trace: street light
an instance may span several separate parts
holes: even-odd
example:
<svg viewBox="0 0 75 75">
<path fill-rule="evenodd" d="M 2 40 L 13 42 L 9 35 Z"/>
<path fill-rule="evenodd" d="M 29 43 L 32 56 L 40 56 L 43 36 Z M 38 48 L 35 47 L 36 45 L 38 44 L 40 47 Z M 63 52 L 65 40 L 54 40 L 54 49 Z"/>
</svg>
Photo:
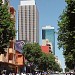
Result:
<svg viewBox="0 0 75 75">
<path fill-rule="evenodd" d="M 29 71 L 31 74 L 31 68 L 33 64 L 32 62 L 28 62 L 27 65 L 29 67 Z M 27 71 L 28 73 L 28 68 Z"/>
</svg>

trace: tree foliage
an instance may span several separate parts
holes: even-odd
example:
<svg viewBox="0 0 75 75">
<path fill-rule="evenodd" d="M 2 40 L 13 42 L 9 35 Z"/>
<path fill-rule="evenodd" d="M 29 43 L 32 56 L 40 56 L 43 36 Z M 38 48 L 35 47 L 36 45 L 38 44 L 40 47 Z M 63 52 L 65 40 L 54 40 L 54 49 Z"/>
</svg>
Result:
<svg viewBox="0 0 75 75">
<path fill-rule="evenodd" d="M 61 72 L 62 70 L 59 65 L 55 60 L 55 58 L 53 54 L 49 53 L 48 54 L 42 53 L 42 57 L 41 55 L 39 62 L 39 68 L 38 66 L 39 70 L 46 71 L 50 70 L 49 71 L 51 70 L 52 71 L 57 71 Z"/>
<path fill-rule="evenodd" d="M 47 71 L 49 64 L 48 66 L 49 63 L 47 55 L 44 53 L 42 53 L 42 54 L 39 61 L 38 68 L 39 70 L 43 71 Z"/>
<path fill-rule="evenodd" d="M 40 48 L 39 44 L 35 43 L 32 44 L 30 43 L 26 44 L 23 46 L 23 53 L 26 59 L 30 62 L 32 62 L 36 64 L 39 62 L 39 59 L 42 53 L 41 50 L 41 46 Z"/>
<path fill-rule="evenodd" d="M 61 69 L 60 64 L 59 64 L 54 60 L 56 59 L 54 55 L 50 53 L 48 55 L 47 53 L 48 61 L 49 64 L 48 65 L 48 70 L 57 71 L 61 72 L 62 71 L 62 67 Z"/>
<path fill-rule="evenodd" d="M 66 66 L 70 68 L 71 70 L 73 68 L 73 64 L 75 61 L 75 0 L 65 0 L 67 4 L 66 8 L 65 9 L 62 14 L 61 16 L 60 14 L 60 20 L 58 22 L 58 27 L 59 25 L 58 32 L 58 43 L 60 49 L 62 47 L 63 48 L 63 52 L 65 59 Z"/>
<path fill-rule="evenodd" d="M 14 23 L 15 23 L 11 18 L 11 14 L 7 11 L 9 10 L 8 7 L 8 3 L 4 4 L 2 4 L 2 0 L 0 0 L 0 53 L 4 53 L 5 52 L 4 48 L 8 48 L 6 47 L 9 46 L 9 41 L 13 39 L 15 36 L 15 31 L 14 26 L 15 28 Z"/>
<path fill-rule="evenodd" d="M 67 66 L 65 69 L 65 72 L 69 72 L 69 68 Z"/>
<path fill-rule="evenodd" d="M 33 63 L 34 66 L 35 64 L 35 69 L 37 69 L 43 71 L 52 70 L 57 71 L 55 70 L 59 71 L 60 70 L 60 66 L 55 62 L 55 58 L 53 54 L 50 53 L 48 54 L 43 53 L 40 46 L 38 45 L 40 44 L 34 43 L 32 44 L 30 43 L 26 44 L 23 46 L 23 53 L 28 62 L 29 63 Z M 25 63 L 26 65 L 26 62 Z"/>
</svg>

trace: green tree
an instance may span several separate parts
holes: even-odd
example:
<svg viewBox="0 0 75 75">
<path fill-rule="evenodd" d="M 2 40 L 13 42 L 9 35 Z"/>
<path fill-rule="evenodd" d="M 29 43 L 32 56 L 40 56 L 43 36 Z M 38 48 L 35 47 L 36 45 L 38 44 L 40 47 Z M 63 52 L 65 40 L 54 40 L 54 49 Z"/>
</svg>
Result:
<svg viewBox="0 0 75 75">
<path fill-rule="evenodd" d="M 8 3 L 4 4 L 2 4 L 2 0 L 0 0 L 0 54 L 5 52 L 5 49 L 3 48 L 7 48 L 8 45 L 9 47 L 9 41 L 13 39 L 15 37 L 15 33 L 14 24 L 15 23 L 12 19 L 11 21 L 11 14 L 7 11 L 9 10 L 8 7 Z"/>
<path fill-rule="evenodd" d="M 67 66 L 65 69 L 65 72 L 69 72 L 69 68 Z"/>
<path fill-rule="evenodd" d="M 39 64 L 37 65 L 39 65 L 38 69 L 44 71 L 50 71 L 48 70 L 55 71 L 62 71 L 62 70 L 59 65 L 55 60 L 55 58 L 53 54 L 49 53 L 48 54 L 42 53 L 42 56 L 40 57 Z"/>
<path fill-rule="evenodd" d="M 23 54 L 25 57 L 26 60 L 27 58 L 27 62 L 25 62 L 25 65 L 28 65 L 28 62 L 30 64 L 34 64 L 30 66 L 33 66 L 33 70 L 34 69 L 42 71 L 45 71 L 50 70 L 59 71 L 60 70 L 59 65 L 55 62 L 55 58 L 53 54 L 50 53 L 48 54 L 43 53 L 40 46 L 38 45 L 40 44 L 34 43 L 28 43 L 24 45 L 22 51 L 23 49 Z"/>
<path fill-rule="evenodd" d="M 37 65 L 39 63 L 39 59 L 41 56 L 42 55 L 41 48 L 39 45 L 40 44 L 35 43 L 31 44 L 33 43 L 27 43 L 29 44 L 25 44 L 23 47 L 23 54 L 29 63 L 31 63 L 31 62 L 35 65 Z"/>
<path fill-rule="evenodd" d="M 53 65 L 53 70 L 56 71 L 60 72 L 63 71 L 63 70 L 57 62 L 54 62 Z"/>
<path fill-rule="evenodd" d="M 55 60 L 55 58 L 53 54 L 49 53 L 50 54 L 47 54 L 49 67 L 47 68 L 53 71 L 54 64 Z"/>
<path fill-rule="evenodd" d="M 60 71 L 58 72 L 62 71 L 62 69 L 59 65 L 55 60 L 55 56 L 54 55 L 50 53 L 51 54 L 47 54 L 48 60 L 48 70 L 51 69 L 49 70 L 56 71 Z"/>
<path fill-rule="evenodd" d="M 63 48 L 63 53 L 65 58 L 65 62 L 66 66 L 70 69 L 73 69 L 74 68 L 73 65 L 74 67 L 73 63 L 75 63 L 75 0 L 65 0 L 67 4 L 66 8 L 65 9 L 62 14 L 61 16 L 60 14 L 60 20 L 58 22 L 58 27 L 59 25 L 58 32 L 58 42 L 59 48 Z"/>
<path fill-rule="evenodd" d="M 46 54 L 42 52 L 42 54 L 39 60 L 38 69 L 41 71 L 47 71 L 48 69 L 49 63 L 48 59 L 47 54 Z"/>
</svg>

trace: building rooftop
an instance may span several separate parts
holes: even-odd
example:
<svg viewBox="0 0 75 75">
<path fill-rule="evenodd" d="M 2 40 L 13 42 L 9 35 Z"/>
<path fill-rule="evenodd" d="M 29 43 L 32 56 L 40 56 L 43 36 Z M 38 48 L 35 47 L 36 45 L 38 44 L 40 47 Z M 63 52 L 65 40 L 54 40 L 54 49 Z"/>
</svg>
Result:
<svg viewBox="0 0 75 75">
<path fill-rule="evenodd" d="M 43 29 L 54 29 L 54 27 L 53 27 L 49 25 L 50 26 L 45 26 L 41 28 Z"/>
<path fill-rule="evenodd" d="M 20 5 L 35 5 L 35 0 L 20 0 Z"/>
</svg>

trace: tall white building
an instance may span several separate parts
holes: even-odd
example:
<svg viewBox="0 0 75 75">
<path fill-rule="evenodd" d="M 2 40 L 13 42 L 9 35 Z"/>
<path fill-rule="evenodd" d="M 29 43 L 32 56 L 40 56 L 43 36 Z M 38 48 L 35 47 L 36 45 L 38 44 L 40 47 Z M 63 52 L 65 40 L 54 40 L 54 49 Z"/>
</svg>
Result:
<svg viewBox="0 0 75 75">
<path fill-rule="evenodd" d="M 35 42 L 39 43 L 39 17 L 37 8 L 35 2 L 35 0 L 20 0 L 20 4 L 18 8 L 18 40 L 26 40 L 27 42 L 31 42 L 31 43 Z"/>
</svg>

